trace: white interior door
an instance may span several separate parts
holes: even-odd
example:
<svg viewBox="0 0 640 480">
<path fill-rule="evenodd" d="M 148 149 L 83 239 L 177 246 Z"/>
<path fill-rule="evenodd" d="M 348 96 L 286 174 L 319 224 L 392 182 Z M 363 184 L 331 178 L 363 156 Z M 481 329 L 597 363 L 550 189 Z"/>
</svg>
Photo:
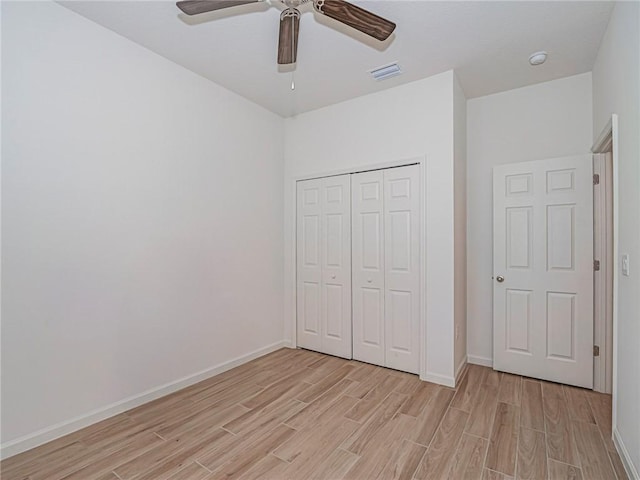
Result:
<svg viewBox="0 0 640 480">
<path fill-rule="evenodd" d="M 301 347 L 321 351 L 322 347 L 321 322 L 321 290 L 322 276 L 321 257 L 321 199 L 322 179 L 314 179 L 297 183 L 297 277 L 296 284 L 297 330 L 297 344 Z"/>
<path fill-rule="evenodd" d="M 589 388 L 593 386 L 593 242 L 592 155 L 571 157 L 505 165 L 494 167 L 493 189 L 494 253 L 494 369 Z"/>
<path fill-rule="evenodd" d="M 420 254 L 419 202 L 419 167 L 415 165 L 361 173 L 352 175 L 352 214 L 353 322 L 353 355 L 355 359 L 417 374 L 419 370 Z"/>
<path fill-rule="evenodd" d="M 351 325 L 351 259 L 350 184 L 349 175 L 337 176 L 298 182 L 297 193 L 297 344 L 302 347 L 346 358 L 351 358 L 352 348 Z"/>
<path fill-rule="evenodd" d="M 419 165 L 402 167 L 384 170 L 384 219 L 385 285 L 385 366 L 396 369 L 413 373 L 419 373 L 419 362 L 420 262 L 419 193 Z"/>
<path fill-rule="evenodd" d="M 384 294 L 385 290 L 384 253 L 384 209 L 383 198 L 384 192 L 383 171 L 379 170 L 351 175 L 352 187 L 352 277 L 353 299 L 353 359 L 384 366 L 385 360 Z"/>
<path fill-rule="evenodd" d="M 322 352 L 346 358 L 352 358 L 351 283 L 351 200 L 349 175 L 341 175 L 322 179 L 322 200 L 321 243 L 322 247 L 321 258 L 322 266 L 321 317 Z"/>
</svg>

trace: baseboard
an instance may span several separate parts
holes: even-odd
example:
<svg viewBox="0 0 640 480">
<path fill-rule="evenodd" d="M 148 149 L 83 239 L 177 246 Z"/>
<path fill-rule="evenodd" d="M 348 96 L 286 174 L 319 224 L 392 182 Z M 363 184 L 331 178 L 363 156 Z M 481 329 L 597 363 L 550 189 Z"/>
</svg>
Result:
<svg viewBox="0 0 640 480">
<path fill-rule="evenodd" d="M 492 358 L 480 356 L 472 355 L 467 355 L 467 363 L 483 366 L 489 367 L 493 367 L 493 362 Z"/>
<path fill-rule="evenodd" d="M 453 388 L 455 388 L 456 381 L 454 377 L 437 374 L 427 372 L 426 374 L 420 377 L 421 380 L 426 381 Z"/>
<path fill-rule="evenodd" d="M 462 361 L 458 367 L 456 371 L 455 378 L 455 385 L 457 386 L 465 370 L 466 365 L 467 367 L 467 363 L 466 361 Z"/>
<path fill-rule="evenodd" d="M 0 459 L 4 459 L 33 448 L 111 417 L 177 391 L 224 372 L 252 360 L 284 347 L 288 347 L 291 343 L 284 341 L 280 341 L 193 374 L 103 407 L 74 418 L 40 430 L 0 445 Z"/>
<path fill-rule="evenodd" d="M 613 441 L 616 449 L 620 457 L 629 479 L 634 480 L 639 480 L 640 478 L 638 471 L 634 465 L 621 437 L 617 429 L 615 427 L 613 430 Z"/>
</svg>

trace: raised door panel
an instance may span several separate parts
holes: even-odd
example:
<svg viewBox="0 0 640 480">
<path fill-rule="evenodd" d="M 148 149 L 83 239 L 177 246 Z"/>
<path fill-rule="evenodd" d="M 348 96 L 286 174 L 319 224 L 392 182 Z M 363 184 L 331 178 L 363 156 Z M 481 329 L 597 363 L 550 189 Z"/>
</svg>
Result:
<svg viewBox="0 0 640 480">
<path fill-rule="evenodd" d="M 420 327 L 419 319 L 420 303 L 420 226 L 419 222 L 420 196 L 419 166 L 415 165 L 384 170 L 384 213 L 385 305 L 385 366 L 417 374 L 419 370 L 419 349 Z"/>
<path fill-rule="evenodd" d="M 531 355 L 531 349 L 532 300 L 532 291 L 528 290 L 524 290 L 506 289 L 506 334 L 504 340 L 504 348 L 510 352 Z"/>
<path fill-rule="evenodd" d="M 353 358 L 359 360 L 379 365 L 385 365 L 384 292 L 385 281 L 384 272 L 384 242 L 383 175 L 382 171 L 375 171 L 351 175 L 352 235 L 352 278 L 353 300 Z"/>
</svg>

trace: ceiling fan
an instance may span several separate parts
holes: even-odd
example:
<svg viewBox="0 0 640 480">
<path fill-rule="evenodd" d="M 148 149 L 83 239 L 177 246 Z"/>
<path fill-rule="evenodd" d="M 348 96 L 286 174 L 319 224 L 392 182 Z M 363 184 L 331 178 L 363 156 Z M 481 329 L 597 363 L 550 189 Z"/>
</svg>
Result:
<svg viewBox="0 0 640 480">
<path fill-rule="evenodd" d="M 316 11 L 351 27 L 381 41 L 387 40 L 396 27 L 394 23 L 344 0 L 278 0 L 287 7 L 281 14 L 280 19 L 278 54 L 278 64 L 292 64 L 296 62 L 300 12 L 297 7 L 307 2 L 312 1 Z M 187 0 L 177 2 L 177 7 L 189 16 L 263 1 L 265 0 Z"/>
</svg>

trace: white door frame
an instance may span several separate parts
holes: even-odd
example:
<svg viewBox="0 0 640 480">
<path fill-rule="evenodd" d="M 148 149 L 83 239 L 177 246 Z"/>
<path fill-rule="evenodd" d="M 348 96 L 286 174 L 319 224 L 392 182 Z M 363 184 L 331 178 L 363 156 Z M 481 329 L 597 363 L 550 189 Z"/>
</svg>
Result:
<svg viewBox="0 0 640 480">
<path fill-rule="evenodd" d="M 612 167 L 613 173 L 612 177 L 613 193 L 613 287 L 613 351 L 611 355 L 612 361 L 612 421 L 613 431 L 616 431 L 617 419 L 617 410 L 616 406 L 617 394 L 617 353 L 618 333 L 617 329 L 618 321 L 618 272 L 619 270 L 618 259 L 619 254 L 617 240 L 619 237 L 619 203 L 618 194 L 619 184 L 618 131 L 618 116 L 613 114 L 610 120 L 604 128 L 594 143 L 591 150 L 594 153 L 612 153 Z"/>
<path fill-rule="evenodd" d="M 297 284 L 297 230 L 296 226 L 297 212 L 296 194 L 297 194 L 297 181 L 347 174 L 351 174 L 369 171 L 399 167 L 418 164 L 420 169 L 420 209 L 419 213 L 420 223 L 420 323 L 420 368 L 419 375 L 421 380 L 427 380 L 428 372 L 426 361 L 426 334 L 427 330 L 426 319 L 426 294 L 425 290 L 426 282 L 426 224 L 425 220 L 426 204 L 426 157 L 415 157 L 360 167 L 352 167 L 343 169 L 323 171 L 312 174 L 294 176 L 291 180 L 291 200 L 293 207 L 291 217 L 294 226 L 291 230 L 292 236 L 291 240 L 292 252 L 291 272 L 294 288 Z M 297 323 L 296 294 L 293 294 L 289 305 L 285 306 L 291 313 L 291 348 L 297 348 Z"/>
<path fill-rule="evenodd" d="M 612 167 L 611 152 L 604 154 L 594 154 L 593 162 L 594 166 L 594 174 L 599 175 L 599 184 L 594 186 L 594 259 L 599 261 L 599 271 L 594 272 L 594 345 L 599 346 L 599 355 L 594 358 L 594 391 L 611 394 L 612 370 L 611 366 L 613 329 L 612 311 L 613 247 L 612 211 Z"/>
</svg>

